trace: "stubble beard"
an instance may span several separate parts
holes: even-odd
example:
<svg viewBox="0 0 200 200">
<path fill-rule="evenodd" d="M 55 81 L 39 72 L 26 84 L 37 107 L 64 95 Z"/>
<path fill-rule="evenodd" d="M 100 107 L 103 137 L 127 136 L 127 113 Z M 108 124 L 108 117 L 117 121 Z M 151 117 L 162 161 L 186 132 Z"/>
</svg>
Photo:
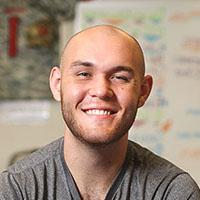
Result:
<svg viewBox="0 0 200 200">
<path fill-rule="evenodd" d="M 80 141 L 80 142 L 95 148 L 96 147 L 103 147 L 116 142 L 122 138 L 125 134 L 127 134 L 135 119 L 136 114 L 137 112 L 137 108 L 134 113 L 133 111 L 131 114 L 131 116 L 125 118 L 127 118 L 128 119 L 123 119 L 111 132 L 107 133 L 113 136 L 105 140 L 101 140 L 97 138 L 93 139 L 92 140 L 87 138 L 87 130 L 84 130 L 84 128 L 80 126 L 76 120 L 75 120 L 70 103 L 66 104 L 64 102 L 62 97 L 61 100 L 61 109 L 63 117 L 64 120 L 68 128 L 73 136 Z M 93 131 L 94 133 L 94 130 L 90 130 Z M 131 118 L 132 120 L 129 119 Z"/>
</svg>

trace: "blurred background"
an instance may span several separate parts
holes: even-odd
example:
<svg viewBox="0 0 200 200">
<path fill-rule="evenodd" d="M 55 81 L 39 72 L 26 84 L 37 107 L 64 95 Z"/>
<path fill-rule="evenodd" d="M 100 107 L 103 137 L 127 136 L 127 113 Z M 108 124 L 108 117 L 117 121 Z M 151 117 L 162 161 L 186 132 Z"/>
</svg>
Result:
<svg viewBox="0 0 200 200">
<path fill-rule="evenodd" d="M 138 116 L 130 132 L 129 139 L 133 140 L 150 149 L 157 154 L 171 161 L 191 174 L 196 181 L 200 185 L 200 71 L 200 0 L 175 1 L 159 0 L 92 0 L 88 1 L 68 0 L 39 0 L 1 0 L 0 5 L 0 171 L 5 170 L 10 164 L 59 137 L 63 136 L 64 126 L 61 115 L 59 103 L 55 102 L 50 93 L 48 79 L 51 67 L 59 64 L 60 55 L 65 44 L 71 35 L 89 26 L 97 24 L 112 24 L 125 30 L 138 39 L 144 51 L 147 73 L 154 76 L 154 85 L 152 93 L 145 106 L 138 112 Z"/>
</svg>

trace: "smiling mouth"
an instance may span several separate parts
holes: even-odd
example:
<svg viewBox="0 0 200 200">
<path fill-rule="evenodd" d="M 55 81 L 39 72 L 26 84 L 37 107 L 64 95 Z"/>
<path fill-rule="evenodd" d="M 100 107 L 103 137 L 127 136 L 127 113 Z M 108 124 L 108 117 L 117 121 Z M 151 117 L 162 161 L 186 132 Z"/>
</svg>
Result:
<svg viewBox="0 0 200 200">
<path fill-rule="evenodd" d="M 93 115 L 104 116 L 108 116 L 113 114 L 116 113 L 110 110 L 95 109 L 87 109 L 89 110 L 84 110 L 85 113 L 89 115 Z"/>
</svg>

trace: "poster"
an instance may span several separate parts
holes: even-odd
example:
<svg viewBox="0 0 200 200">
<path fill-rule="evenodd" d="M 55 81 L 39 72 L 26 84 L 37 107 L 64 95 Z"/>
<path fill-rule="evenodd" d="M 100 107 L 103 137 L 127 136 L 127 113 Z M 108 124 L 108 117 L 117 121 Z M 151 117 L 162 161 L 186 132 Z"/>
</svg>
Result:
<svg viewBox="0 0 200 200">
<path fill-rule="evenodd" d="M 32 1 L 14 0 L 16 1 L 8 0 L 3 0 L 0 4 L 0 78 L 0 100 L 30 99 L 48 99 L 50 96 L 50 92 L 48 84 L 48 79 L 51 67 L 57 63 L 58 58 L 57 42 L 58 44 L 58 25 L 55 19 L 46 12 L 39 9 L 29 4 Z M 41 2 L 37 4 L 40 5 Z"/>
<path fill-rule="evenodd" d="M 103 24 L 111 24 L 119 27 L 125 30 L 135 37 L 140 43 L 144 52 L 146 63 L 146 73 L 152 75 L 154 79 L 154 87 L 149 99 L 143 108 L 139 110 L 137 118 L 129 134 L 129 139 L 133 140 L 150 149 L 157 154 L 163 156 L 190 173 L 200 186 L 200 176 L 199 172 L 200 164 L 200 66 L 200 30 L 199 26 L 200 18 L 200 2 L 195 0 L 190 2 L 182 1 L 171 2 L 163 1 L 130 1 L 116 2 L 110 1 L 102 2 L 81 2 L 77 7 L 77 15 L 75 21 L 75 32 L 92 25 Z"/>
<path fill-rule="evenodd" d="M 0 102 L 0 125 L 18 126 L 39 125 L 46 124 L 50 117 L 50 102 L 47 100 L 35 100 L 27 101 L 25 100 L 15 101 L 11 100 L 13 101 L 6 101 Z"/>
</svg>

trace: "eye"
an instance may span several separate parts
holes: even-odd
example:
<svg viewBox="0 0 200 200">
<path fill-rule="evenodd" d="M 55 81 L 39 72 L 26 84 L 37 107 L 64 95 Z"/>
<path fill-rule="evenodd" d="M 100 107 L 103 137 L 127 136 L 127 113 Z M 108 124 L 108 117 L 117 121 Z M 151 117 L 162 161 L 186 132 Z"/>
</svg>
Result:
<svg viewBox="0 0 200 200">
<path fill-rule="evenodd" d="M 124 76 L 117 76 L 114 78 L 121 80 L 128 81 L 128 78 Z"/>
<path fill-rule="evenodd" d="M 92 75 L 90 73 L 86 72 L 80 72 L 76 74 L 78 75 L 76 76 L 84 78 L 88 78 Z"/>
<path fill-rule="evenodd" d="M 128 82 L 129 80 L 129 78 L 127 76 L 123 75 L 116 75 L 118 74 L 114 75 L 110 78 L 113 80 L 119 81 L 122 82 Z"/>
</svg>

